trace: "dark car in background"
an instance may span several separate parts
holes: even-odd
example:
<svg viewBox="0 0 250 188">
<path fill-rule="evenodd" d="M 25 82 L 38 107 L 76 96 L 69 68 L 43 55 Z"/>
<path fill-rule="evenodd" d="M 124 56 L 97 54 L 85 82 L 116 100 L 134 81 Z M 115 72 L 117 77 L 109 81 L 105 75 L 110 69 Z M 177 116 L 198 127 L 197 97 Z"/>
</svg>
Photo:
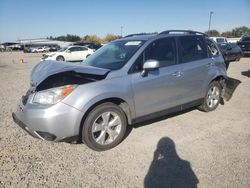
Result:
<svg viewBox="0 0 250 188">
<path fill-rule="evenodd" d="M 244 36 L 242 37 L 241 37 L 240 41 L 237 42 L 237 43 L 241 49 L 243 54 L 243 56 L 249 56 L 250 54 L 250 36 Z"/>
<path fill-rule="evenodd" d="M 215 41 L 221 52 L 224 58 L 225 63 L 226 65 L 226 69 L 228 69 L 230 62 L 239 61 L 242 56 L 242 52 L 240 47 L 237 44 L 233 43 L 229 43 L 225 37 L 209 37 L 214 41 Z"/>
<path fill-rule="evenodd" d="M 233 43 L 220 43 L 218 44 L 217 44 L 220 49 L 221 52 L 223 56 L 225 61 L 226 66 L 227 70 L 229 66 L 229 63 L 235 61 L 239 61 L 242 56 L 242 52 L 240 47 L 237 44 Z"/>
</svg>

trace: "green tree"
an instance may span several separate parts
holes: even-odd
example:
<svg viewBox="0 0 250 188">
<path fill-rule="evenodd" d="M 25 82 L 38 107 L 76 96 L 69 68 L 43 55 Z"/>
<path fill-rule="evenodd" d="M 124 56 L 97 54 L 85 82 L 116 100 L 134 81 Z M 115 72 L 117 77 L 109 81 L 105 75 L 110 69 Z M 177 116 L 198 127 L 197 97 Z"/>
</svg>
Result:
<svg viewBox="0 0 250 188">
<path fill-rule="evenodd" d="M 216 30 L 212 30 L 204 32 L 210 37 L 219 37 L 220 36 L 220 32 Z"/>
<path fill-rule="evenodd" d="M 222 32 L 221 36 L 224 37 L 229 38 L 233 38 L 234 37 L 231 31 L 224 31 L 226 32 Z"/>
<path fill-rule="evenodd" d="M 120 36 L 112 34 L 107 34 L 103 40 L 104 43 L 107 43 L 120 38 Z"/>
<path fill-rule="evenodd" d="M 96 35 L 87 35 L 83 37 L 83 41 L 85 42 L 92 43 L 102 43 L 103 40 L 98 36 Z"/>
<path fill-rule="evenodd" d="M 232 28 L 232 33 L 233 37 L 241 37 L 243 35 L 250 35 L 250 28 L 246 27 L 247 26 L 243 26 L 241 27 L 237 27 L 233 29 Z"/>
<path fill-rule="evenodd" d="M 61 41 L 76 42 L 81 40 L 81 38 L 79 36 L 75 35 L 68 34 L 65 36 L 51 37 L 53 36 L 47 37 L 47 38 L 51 40 L 57 40 Z"/>
</svg>

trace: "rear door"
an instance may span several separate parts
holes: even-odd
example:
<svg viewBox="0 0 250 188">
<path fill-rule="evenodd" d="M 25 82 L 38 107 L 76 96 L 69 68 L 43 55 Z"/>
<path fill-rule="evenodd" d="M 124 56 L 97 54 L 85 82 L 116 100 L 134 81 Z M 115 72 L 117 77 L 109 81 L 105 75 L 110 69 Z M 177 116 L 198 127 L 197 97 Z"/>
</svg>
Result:
<svg viewBox="0 0 250 188">
<path fill-rule="evenodd" d="M 187 36 L 178 36 L 178 45 L 179 63 L 182 65 L 183 81 L 182 87 L 183 91 L 182 103 L 185 104 L 203 98 L 203 91 L 204 83 L 207 79 L 209 70 L 214 64 L 212 60 L 208 56 L 208 50 L 203 36 L 197 35 L 193 35 Z"/>
</svg>

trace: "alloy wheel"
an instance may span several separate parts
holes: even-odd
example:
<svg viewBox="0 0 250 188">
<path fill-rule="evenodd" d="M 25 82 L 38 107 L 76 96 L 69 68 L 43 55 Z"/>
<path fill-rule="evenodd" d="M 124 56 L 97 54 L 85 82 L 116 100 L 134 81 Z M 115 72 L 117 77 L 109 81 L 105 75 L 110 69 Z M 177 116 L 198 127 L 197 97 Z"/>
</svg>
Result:
<svg viewBox="0 0 250 188">
<path fill-rule="evenodd" d="M 121 132 L 122 123 L 121 119 L 117 113 L 109 111 L 110 112 L 105 112 L 98 116 L 95 120 L 92 126 L 92 136 L 95 141 L 96 142 L 101 145 L 106 145 L 111 143 L 114 142 Z"/>
</svg>

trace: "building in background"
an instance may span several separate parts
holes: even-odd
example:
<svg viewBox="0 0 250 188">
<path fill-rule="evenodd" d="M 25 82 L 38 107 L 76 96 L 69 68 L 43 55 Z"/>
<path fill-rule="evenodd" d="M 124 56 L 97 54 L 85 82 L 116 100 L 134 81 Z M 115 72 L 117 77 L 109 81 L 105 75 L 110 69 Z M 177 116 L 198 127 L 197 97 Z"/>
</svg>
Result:
<svg viewBox="0 0 250 188">
<path fill-rule="evenodd" d="M 61 41 L 52 40 L 44 38 L 41 38 L 37 39 L 22 39 L 18 40 L 15 42 L 6 42 L 1 44 L 1 49 L 7 50 L 23 50 L 29 48 L 47 47 L 54 47 L 61 48 L 66 47 L 73 44 L 73 42 L 69 42 Z"/>
</svg>

